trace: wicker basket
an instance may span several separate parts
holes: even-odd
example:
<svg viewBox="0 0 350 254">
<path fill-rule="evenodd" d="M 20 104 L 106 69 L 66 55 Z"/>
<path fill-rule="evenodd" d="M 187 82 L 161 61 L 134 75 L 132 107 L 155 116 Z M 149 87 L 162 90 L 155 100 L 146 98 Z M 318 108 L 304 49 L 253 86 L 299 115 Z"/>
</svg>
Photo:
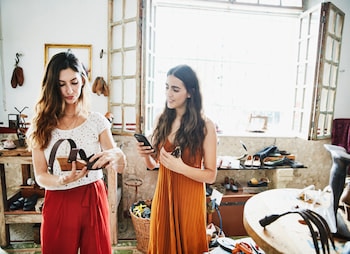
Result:
<svg viewBox="0 0 350 254">
<path fill-rule="evenodd" d="M 148 247 L 149 236 L 150 226 L 150 219 L 139 217 L 134 214 L 130 207 L 130 213 L 134 228 L 136 234 L 137 244 L 137 249 L 143 253 L 147 253 Z"/>
</svg>

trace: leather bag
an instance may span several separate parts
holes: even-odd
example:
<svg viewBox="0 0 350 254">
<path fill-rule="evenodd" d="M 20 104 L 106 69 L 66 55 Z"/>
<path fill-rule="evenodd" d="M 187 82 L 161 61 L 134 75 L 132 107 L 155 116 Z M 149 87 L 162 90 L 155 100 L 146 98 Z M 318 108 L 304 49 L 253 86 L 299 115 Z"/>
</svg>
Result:
<svg viewBox="0 0 350 254">
<path fill-rule="evenodd" d="M 88 170 L 97 170 L 100 168 L 94 169 L 92 167 L 97 160 L 97 159 L 92 162 L 89 162 L 89 159 L 95 154 L 93 154 L 88 157 L 87 157 L 85 152 L 83 149 L 77 148 L 77 146 L 73 139 L 59 139 L 54 145 L 51 150 L 49 158 L 48 169 L 51 174 L 53 174 L 53 164 L 55 159 L 55 157 L 58 161 L 61 167 L 62 172 L 63 171 L 69 171 L 72 169 L 72 165 L 71 165 L 73 161 L 76 161 L 76 166 L 78 170 L 81 169 L 86 166 Z M 68 141 L 71 149 L 69 154 L 68 157 L 56 157 L 56 153 L 58 148 L 62 143 L 64 141 Z M 77 159 L 77 158 L 78 153 L 80 157 L 80 159 Z"/>
</svg>

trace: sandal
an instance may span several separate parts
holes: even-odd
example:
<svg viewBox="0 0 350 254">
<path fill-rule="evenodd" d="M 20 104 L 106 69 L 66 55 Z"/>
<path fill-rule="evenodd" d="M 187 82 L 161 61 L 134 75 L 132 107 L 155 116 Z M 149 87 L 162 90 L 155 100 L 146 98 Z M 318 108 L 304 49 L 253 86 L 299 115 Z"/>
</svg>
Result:
<svg viewBox="0 0 350 254">
<path fill-rule="evenodd" d="M 268 178 L 261 178 L 260 181 L 257 181 L 257 180 L 253 178 L 247 182 L 248 187 L 265 187 L 269 185 L 267 184 L 271 182 L 270 181 Z"/>
</svg>

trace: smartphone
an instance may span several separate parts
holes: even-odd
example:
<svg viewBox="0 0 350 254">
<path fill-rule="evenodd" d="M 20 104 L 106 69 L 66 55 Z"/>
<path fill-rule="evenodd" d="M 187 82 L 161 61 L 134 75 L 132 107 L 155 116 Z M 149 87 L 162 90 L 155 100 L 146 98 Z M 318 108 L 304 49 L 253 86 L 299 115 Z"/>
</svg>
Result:
<svg viewBox="0 0 350 254">
<path fill-rule="evenodd" d="M 149 146 L 151 150 L 152 149 L 153 149 L 152 145 L 151 144 L 148 140 L 144 135 L 135 133 L 134 136 L 137 140 L 139 142 L 143 142 L 144 144 L 144 146 Z"/>
</svg>

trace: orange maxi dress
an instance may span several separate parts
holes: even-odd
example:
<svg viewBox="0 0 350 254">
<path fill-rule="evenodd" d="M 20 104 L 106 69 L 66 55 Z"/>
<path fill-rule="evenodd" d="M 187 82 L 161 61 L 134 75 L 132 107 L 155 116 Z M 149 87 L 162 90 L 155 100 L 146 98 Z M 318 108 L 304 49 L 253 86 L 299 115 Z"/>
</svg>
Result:
<svg viewBox="0 0 350 254">
<path fill-rule="evenodd" d="M 206 237 L 206 206 L 205 183 L 195 181 L 180 174 L 174 172 L 161 165 L 159 166 L 158 182 L 152 202 L 150 229 L 150 237 L 148 249 L 148 254 L 201 254 L 208 251 L 208 245 Z M 182 152 L 182 160 L 188 165 L 200 168 L 202 156 L 198 154 L 194 157 L 191 156 L 188 149 Z M 175 147 L 168 140 L 164 146 L 167 152 L 173 151 Z"/>
</svg>

